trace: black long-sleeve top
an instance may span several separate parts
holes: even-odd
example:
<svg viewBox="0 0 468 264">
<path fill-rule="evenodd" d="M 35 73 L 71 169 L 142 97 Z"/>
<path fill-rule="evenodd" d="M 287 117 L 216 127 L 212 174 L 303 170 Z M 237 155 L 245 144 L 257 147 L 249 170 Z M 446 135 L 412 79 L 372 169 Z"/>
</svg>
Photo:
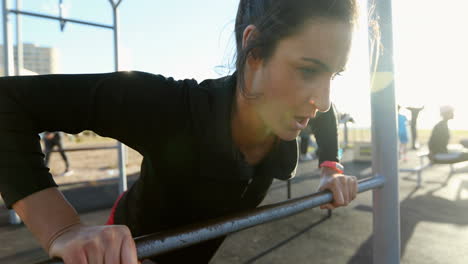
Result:
<svg viewBox="0 0 468 264">
<path fill-rule="evenodd" d="M 447 148 L 450 138 L 450 133 L 447 120 L 442 120 L 434 126 L 433 130 L 432 130 L 428 145 L 431 156 L 432 155 L 439 153 L 448 153 L 448 148 Z"/>
<path fill-rule="evenodd" d="M 280 140 L 260 164 L 252 166 L 245 162 L 240 151 L 234 146 L 231 135 L 231 116 L 234 105 L 236 81 L 235 75 L 199 83 L 193 80 L 176 81 L 162 76 L 139 72 L 120 72 L 104 74 L 65 75 L 52 75 L 0 78 L 0 191 L 8 207 L 17 201 L 35 192 L 56 185 L 48 169 L 44 164 L 38 134 L 44 131 L 62 131 L 73 134 L 89 129 L 100 135 L 117 139 L 143 155 L 140 177 L 119 202 L 116 213 L 116 222 L 127 224 L 136 236 L 197 221 L 256 206 L 261 202 L 274 178 L 285 180 L 294 176 L 297 164 L 297 142 Z M 337 131 L 335 114 L 332 110 L 316 118 L 314 134 L 320 147 L 320 160 L 337 160 Z"/>
</svg>

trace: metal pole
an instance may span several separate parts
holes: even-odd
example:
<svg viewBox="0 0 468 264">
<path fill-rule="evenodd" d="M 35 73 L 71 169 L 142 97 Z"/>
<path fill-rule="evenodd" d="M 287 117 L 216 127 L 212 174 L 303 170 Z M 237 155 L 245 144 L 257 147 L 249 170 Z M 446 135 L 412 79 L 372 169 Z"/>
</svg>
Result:
<svg viewBox="0 0 468 264">
<path fill-rule="evenodd" d="M 127 185 L 126 164 L 125 145 L 120 142 L 117 143 L 118 153 L 119 179 L 119 193 L 122 193 L 127 190 Z M 116 4 L 111 0 L 109 0 L 111 4 L 113 12 L 113 22 L 114 54 L 114 61 L 115 71 L 119 71 L 119 43 L 118 12 L 117 8 L 120 3 L 120 1 Z"/>
<path fill-rule="evenodd" d="M 112 26 L 96 23 L 85 21 L 74 19 L 68 19 L 60 17 L 47 15 L 43 14 L 17 10 L 10 9 L 8 12 L 13 13 L 19 15 L 23 15 L 48 19 L 60 21 L 64 23 L 67 22 L 85 25 L 98 27 L 111 29 L 113 28 Z"/>
<path fill-rule="evenodd" d="M 16 73 L 17 76 L 21 75 L 21 71 L 24 67 L 23 62 L 23 45 L 22 41 L 21 22 L 21 17 L 17 15 L 16 16 L 16 21 L 15 25 L 16 31 L 16 43 L 17 53 L 16 51 L 17 57 L 17 61 L 15 65 Z M 16 9 L 20 10 L 21 6 L 21 0 L 16 0 Z"/>
<path fill-rule="evenodd" d="M 399 199 L 397 131 L 394 80 L 393 47 L 391 0 L 384 0 L 374 1 L 370 0 L 367 7 L 372 9 L 374 4 L 376 15 L 380 16 L 381 42 L 383 49 L 380 55 L 379 49 L 375 49 L 379 44 L 377 40 L 376 46 L 370 46 L 371 56 L 376 56 L 377 60 L 372 63 L 371 96 L 372 120 L 372 156 L 373 174 L 385 175 L 386 181 L 384 188 L 373 190 L 373 264 L 391 264 L 400 263 L 400 216 Z"/>
<path fill-rule="evenodd" d="M 8 11 L 8 0 L 2 0 L 3 10 L 3 56 L 4 76 L 11 76 L 13 71 L 13 48 L 10 35 L 11 31 L 11 24 L 10 17 Z M 14 210 L 9 210 L 9 222 L 12 224 L 20 224 L 21 220 Z"/>
<path fill-rule="evenodd" d="M 8 0 L 3 0 L 3 33 L 4 41 L 3 45 L 4 73 L 5 76 L 11 76 L 12 74 L 14 61 L 13 63 L 13 47 L 11 41 L 11 24 L 10 17 L 8 11 Z"/>
<path fill-rule="evenodd" d="M 229 216 L 194 225 L 143 236 L 135 239 L 137 250 L 138 259 L 141 260 L 178 249 L 243 230 L 257 225 L 266 223 L 296 214 L 309 209 L 331 202 L 333 198 L 332 194 L 328 191 L 324 191 L 319 193 L 292 199 L 278 203 L 263 206 Z M 377 176 L 359 182 L 358 189 L 359 193 L 384 186 L 385 182 L 385 178 L 381 176 Z M 41 262 L 40 264 L 63 264 L 62 260 L 56 259 Z"/>
<path fill-rule="evenodd" d="M 349 142 L 348 139 L 348 127 L 347 123 L 349 122 L 345 121 L 344 124 L 344 144 L 343 149 L 347 149 L 348 147 Z"/>
</svg>

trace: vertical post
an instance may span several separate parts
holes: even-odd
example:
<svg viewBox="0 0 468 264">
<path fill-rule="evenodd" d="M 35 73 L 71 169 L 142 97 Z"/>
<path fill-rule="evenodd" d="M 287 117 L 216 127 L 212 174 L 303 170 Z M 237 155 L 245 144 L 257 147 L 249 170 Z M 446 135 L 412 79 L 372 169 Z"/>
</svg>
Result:
<svg viewBox="0 0 468 264">
<path fill-rule="evenodd" d="M 348 147 L 348 127 L 347 123 L 349 122 L 345 121 L 344 124 L 344 144 L 343 149 L 347 149 Z"/>
<path fill-rule="evenodd" d="M 16 73 L 17 76 L 21 75 L 21 71 L 24 67 L 23 62 L 23 45 L 22 40 L 21 25 L 21 18 L 20 14 L 15 16 L 16 20 L 15 26 L 16 36 L 16 45 L 17 51 L 16 53 L 17 61 L 15 65 Z M 21 10 L 21 0 L 16 0 L 16 10 Z"/>
<path fill-rule="evenodd" d="M 14 65 L 13 56 L 13 48 L 11 40 L 11 22 L 9 13 L 8 8 L 8 0 L 2 0 L 3 6 L 3 39 L 4 39 L 3 43 L 4 45 L 3 50 L 4 70 L 4 74 L 5 76 L 9 76 L 13 75 L 13 63 Z"/>
<path fill-rule="evenodd" d="M 393 46 L 392 21 L 392 9 L 391 0 L 383 0 L 375 1 L 369 0 L 368 5 L 369 10 L 374 10 L 380 19 L 382 53 L 379 52 L 379 41 L 370 46 L 371 59 L 374 55 L 378 60 L 373 60 L 371 69 L 372 73 L 371 84 L 372 129 L 373 155 L 372 165 L 374 175 L 382 175 L 387 179 L 383 188 L 375 189 L 373 195 L 373 264 L 391 264 L 400 263 L 400 223 L 398 169 L 397 134 L 397 128 L 394 83 Z"/>
<path fill-rule="evenodd" d="M 11 40 L 11 24 L 10 17 L 8 9 L 8 0 L 2 0 L 3 24 L 3 57 L 4 75 L 9 76 L 13 75 L 13 46 Z M 9 222 L 12 224 L 20 224 L 21 220 L 14 210 L 9 210 Z"/>
<path fill-rule="evenodd" d="M 424 156 L 421 156 L 420 159 L 420 164 L 419 169 L 417 173 L 417 187 L 421 187 L 422 183 L 422 173 L 425 168 L 424 165 Z"/>
<path fill-rule="evenodd" d="M 117 145 L 118 155 L 119 177 L 119 194 L 127 190 L 127 185 L 126 164 L 125 145 L 118 141 Z M 113 13 L 113 22 L 114 56 L 114 70 L 117 71 L 119 70 L 119 44 L 118 21 L 118 12 L 117 8 L 120 2 L 114 4 L 113 0 L 109 0 L 111 4 Z"/>
</svg>

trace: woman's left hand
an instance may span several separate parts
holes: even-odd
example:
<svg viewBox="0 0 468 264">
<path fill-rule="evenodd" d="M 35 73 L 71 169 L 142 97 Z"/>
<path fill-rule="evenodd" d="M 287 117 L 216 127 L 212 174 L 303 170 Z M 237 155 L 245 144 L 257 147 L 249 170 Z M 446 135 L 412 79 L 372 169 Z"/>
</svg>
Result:
<svg viewBox="0 0 468 264">
<path fill-rule="evenodd" d="M 347 206 L 350 202 L 356 198 L 358 192 L 358 188 L 357 179 L 355 176 L 349 176 L 338 173 L 331 169 L 326 167 L 322 167 L 321 176 L 321 180 L 319 186 L 319 191 L 328 190 L 332 191 L 333 197 L 333 202 L 320 206 L 321 209 L 334 209 L 343 206 Z"/>
</svg>

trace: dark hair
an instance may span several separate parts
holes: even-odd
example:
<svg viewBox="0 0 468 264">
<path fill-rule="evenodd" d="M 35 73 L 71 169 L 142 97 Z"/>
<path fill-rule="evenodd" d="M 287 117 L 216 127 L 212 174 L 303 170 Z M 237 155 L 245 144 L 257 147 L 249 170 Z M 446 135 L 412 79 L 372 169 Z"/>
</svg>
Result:
<svg viewBox="0 0 468 264">
<path fill-rule="evenodd" d="M 241 83 L 242 91 L 246 96 L 243 86 L 246 60 L 250 56 L 263 59 L 266 61 L 272 56 L 279 41 L 300 31 L 303 25 L 307 20 L 317 18 L 331 18 L 339 20 L 354 26 L 357 16 L 357 11 L 356 0 L 240 0 L 236 19 L 235 30 L 237 53 L 236 64 L 238 79 Z M 242 46 L 243 33 L 248 25 L 254 25 L 256 29 L 254 37 L 250 39 L 244 49 Z"/>
</svg>

